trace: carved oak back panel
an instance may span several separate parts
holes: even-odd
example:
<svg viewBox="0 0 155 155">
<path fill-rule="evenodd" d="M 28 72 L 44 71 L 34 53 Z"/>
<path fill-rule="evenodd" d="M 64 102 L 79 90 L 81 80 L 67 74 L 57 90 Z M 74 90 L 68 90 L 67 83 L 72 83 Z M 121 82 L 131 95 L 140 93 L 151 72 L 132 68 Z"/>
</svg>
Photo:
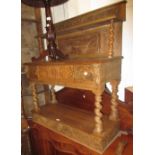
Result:
<svg viewBox="0 0 155 155">
<path fill-rule="evenodd" d="M 78 57 L 94 57 L 99 56 L 108 57 L 111 52 L 112 57 L 113 56 L 121 56 L 122 38 L 122 23 L 125 19 L 125 11 L 124 7 L 125 3 L 126 2 L 122 3 L 123 2 L 112 5 L 90 12 L 73 18 L 72 18 L 62 22 L 58 23 L 55 25 L 57 34 L 57 42 L 59 47 L 64 54 L 68 54 L 71 58 Z"/>
</svg>

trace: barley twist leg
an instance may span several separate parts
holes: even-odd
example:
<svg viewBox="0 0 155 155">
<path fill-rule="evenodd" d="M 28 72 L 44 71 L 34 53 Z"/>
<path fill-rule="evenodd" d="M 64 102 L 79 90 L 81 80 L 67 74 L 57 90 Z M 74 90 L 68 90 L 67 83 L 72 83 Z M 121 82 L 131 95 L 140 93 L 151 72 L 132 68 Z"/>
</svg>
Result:
<svg viewBox="0 0 155 155">
<path fill-rule="evenodd" d="M 34 107 L 35 112 L 38 112 L 40 109 L 38 103 L 38 99 L 36 91 L 36 88 L 34 83 L 32 83 L 32 94 Z"/>
<path fill-rule="evenodd" d="M 95 111 L 94 109 L 95 115 L 95 127 L 94 132 L 97 133 L 101 133 L 103 131 L 103 127 L 102 116 L 103 116 L 101 112 L 102 107 L 101 104 L 102 96 L 101 98 L 101 93 L 96 93 L 95 96 Z"/>
<path fill-rule="evenodd" d="M 111 112 L 109 118 L 110 120 L 114 120 L 115 121 L 119 120 L 118 111 L 118 94 L 117 96 L 118 89 L 118 85 L 120 81 L 115 80 L 110 82 L 112 86 L 112 91 L 111 106 Z"/>
</svg>

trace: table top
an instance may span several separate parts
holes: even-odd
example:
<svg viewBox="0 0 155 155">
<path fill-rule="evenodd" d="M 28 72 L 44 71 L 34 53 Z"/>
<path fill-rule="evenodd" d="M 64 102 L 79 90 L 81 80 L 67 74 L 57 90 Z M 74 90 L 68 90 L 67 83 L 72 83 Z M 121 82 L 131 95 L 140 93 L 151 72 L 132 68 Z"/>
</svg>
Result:
<svg viewBox="0 0 155 155">
<path fill-rule="evenodd" d="M 64 60 L 52 61 L 47 62 L 43 61 L 36 62 L 26 63 L 24 64 L 27 65 L 50 65 L 48 64 L 57 65 L 72 64 L 74 64 L 72 65 L 79 64 L 84 65 L 89 64 L 87 65 L 92 64 L 100 64 L 113 61 L 122 59 L 124 57 L 120 56 L 115 57 L 111 58 L 105 57 L 93 57 L 87 58 L 89 57 L 74 58 L 69 58 Z"/>
</svg>

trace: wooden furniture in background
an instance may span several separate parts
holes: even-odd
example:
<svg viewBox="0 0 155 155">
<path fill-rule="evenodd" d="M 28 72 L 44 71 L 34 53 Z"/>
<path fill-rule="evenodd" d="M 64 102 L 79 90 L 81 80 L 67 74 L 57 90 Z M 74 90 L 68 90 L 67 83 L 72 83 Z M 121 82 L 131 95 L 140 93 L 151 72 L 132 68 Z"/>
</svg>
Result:
<svg viewBox="0 0 155 155">
<path fill-rule="evenodd" d="M 36 155 L 101 155 L 101 154 L 98 153 L 84 146 L 77 142 L 63 136 L 36 123 L 31 123 L 32 130 L 31 131 L 31 139 L 33 139 L 32 143 L 33 147 L 33 154 Z M 133 148 L 132 147 L 132 135 L 128 134 L 130 135 L 122 135 L 115 140 L 102 155 L 126 155 L 132 155 Z M 119 151 L 121 153 L 117 154 L 116 153 L 120 144 L 123 144 L 121 143 L 125 143 L 126 146 Z"/>
<path fill-rule="evenodd" d="M 126 88 L 125 89 L 125 101 L 127 104 L 131 104 L 132 106 L 133 102 L 133 87 L 131 86 Z"/>
<path fill-rule="evenodd" d="M 125 102 L 130 108 L 131 106 L 131 113 L 133 113 L 133 87 L 131 86 L 126 88 L 125 89 Z"/>
<path fill-rule="evenodd" d="M 42 137 L 45 137 L 46 149 L 39 150 L 39 152 L 44 151 L 41 155 L 54 154 L 60 154 L 52 150 L 51 146 L 55 148 L 63 154 L 86 154 L 103 154 L 112 141 L 118 136 L 119 132 L 118 97 L 117 98 L 118 85 L 121 79 L 121 61 L 122 57 L 121 53 L 122 39 L 122 23 L 125 19 L 125 8 L 126 2 L 123 1 L 97 10 L 56 24 L 57 40 L 58 45 L 61 51 L 70 56 L 67 60 L 59 61 L 44 62 L 26 63 L 26 72 L 32 86 L 34 107 L 33 118 L 34 126 L 37 126 L 38 131 L 35 132 L 39 133 L 37 137 L 41 136 L 39 141 L 42 141 Z M 94 93 L 95 97 L 94 104 L 94 112 L 60 104 L 59 99 L 57 104 L 47 104 L 41 107 L 39 105 L 35 88 L 37 84 L 63 85 L 66 87 L 88 90 Z M 102 103 L 104 108 L 104 102 L 102 102 L 102 95 L 104 91 L 104 87 L 107 82 L 110 82 L 112 86 L 112 95 L 109 117 L 102 114 Z M 71 146 L 69 141 L 74 142 Z M 119 151 L 121 151 L 121 144 Z M 74 104 L 75 100 L 71 103 Z"/>
<path fill-rule="evenodd" d="M 95 107 L 94 102 L 95 104 L 95 96 L 91 91 L 78 89 L 69 88 L 65 88 L 58 92 L 57 91 L 56 97 L 60 104 L 61 103 L 67 105 L 72 106 L 85 110 L 91 111 L 93 112 Z M 126 103 L 119 100 L 117 100 L 118 104 L 118 108 L 120 121 L 120 130 L 132 131 L 132 127 L 133 121 L 132 122 L 133 117 L 131 112 L 132 110 L 132 105 L 131 107 L 126 104 Z M 104 106 L 102 106 L 102 110 L 101 110 L 104 115 L 109 115 L 110 113 L 111 97 L 111 93 L 105 87 L 105 90 L 102 95 L 102 99 L 101 104 L 103 105 L 104 103 Z"/>
<path fill-rule="evenodd" d="M 22 0 L 23 3 L 29 6 L 39 8 L 45 8 L 46 22 L 46 34 L 43 35 L 44 37 L 47 41 L 47 50 L 42 51 L 42 52 L 38 58 L 33 57 L 32 60 L 35 61 L 39 61 L 43 59 L 44 60 L 47 55 L 49 59 L 55 59 L 53 60 L 61 59 L 65 59 L 66 56 L 59 50 L 55 41 L 56 39 L 56 35 L 54 26 L 52 17 L 52 13 L 50 7 L 54 6 L 59 5 L 69 0 L 37 0 Z"/>
</svg>

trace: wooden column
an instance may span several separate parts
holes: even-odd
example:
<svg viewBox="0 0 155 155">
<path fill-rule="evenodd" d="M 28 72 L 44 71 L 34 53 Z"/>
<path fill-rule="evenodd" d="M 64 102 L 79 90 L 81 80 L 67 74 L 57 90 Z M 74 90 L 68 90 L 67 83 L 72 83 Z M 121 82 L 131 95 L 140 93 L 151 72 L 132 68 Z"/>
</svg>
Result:
<svg viewBox="0 0 155 155">
<path fill-rule="evenodd" d="M 102 98 L 101 94 L 102 96 L 102 91 L 96 91 L 95 93 L 94 91 L 95 97 L 95 110 L 94 111 L 95 115 L 95 119 L 94 117 L 95 121 L 95 124 L 94 133 L 101 133 L 103 131 L 103 127 L 102 116 L 103 116 L 101 112 L 102 106 L 101 104 Z"/>
<path fill-rule="evenodd" d="M 34 107 L 35 112 L 39 112 L 40 110 L 40 108 L 38 102 L 38 97 L 37 96 L 35 83 L 30 84 L 32 85 L 32 94 Z"/>
<path fill-rule="evenodd" d="M 109 50 L 108 57 L 111 58 L 113 57 L 113 53 L 114 39 L 114 22 L 112 19 L 110 24 L 109 31 Z"/>
<path fill-rule="evenodd" d="M 112 87 L 112 91 L 111 106 L 111 112 L 109 118 L 110 120 L 114 120 L 115 121 L 119 120 L 118 111 L 118 100 L 117 102 L 118 98 L 118 94 L 117 96 L 118 88 L 118 86 L 120 82 L 119 80 L 114 80 L 110 82 L 110 83 Z"/>
</svg>

